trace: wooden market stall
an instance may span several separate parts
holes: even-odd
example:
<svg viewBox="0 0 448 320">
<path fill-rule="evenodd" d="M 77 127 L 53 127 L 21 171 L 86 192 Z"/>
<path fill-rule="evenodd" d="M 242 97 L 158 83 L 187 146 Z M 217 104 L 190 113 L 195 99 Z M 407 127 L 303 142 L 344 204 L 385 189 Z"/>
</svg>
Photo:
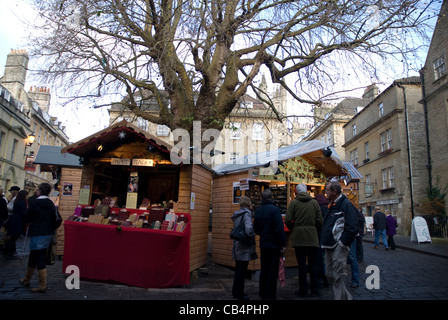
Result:
<svg viewBox="0 0 448 320">
<path fill-rule="evenodd" d="M 260 205 L 262 191 L 267 188 L 272 190 L 277 204 L 284 215 L 290 202 L 295 196 L 295 186 L 300 183 L 305 183 L 310 194 L 314 196 L 320 193 L 324 193 L 326 180 L 332 177 L 339 177 L 347 175 L 347 171 L 333 148 L 317 140 L 313 140 L 284 147 L 274 151 L 265 152 L 236 159 L 233 163 L 219 165 L 214 168 L 215 176 L 213 180 L 212 223 L 213 227 L 212 244 L 212 255 L 215 262 L 223 265 L 234 266 L 231 253 L 232 241 L 229 236 L 233 224 L 230 218 L 235 210 L 239 209 L 238 201 L 240 196 L 246 196 L 250 197 L 255 209 Z M 285 254 L 286 260 L 286 266 L 296 266 L 297 264 L 294 251 L 289 243 Z M 260 270 L 260 259 L 249 262 L 249 270 Z M 257 250 L 259 250 L 257 235 Z"/>
<path fill-rule="evenodd" d="M 205 264 L 207 256 L 209 212 L 210 207 L 212 176 L 212 170 L 203 165 L 195 164 L 175 164 L 171 162 L 170 155 L 171 145 L 132 124 L 124 120 L 62 149 L 61 153 L 69 153 L 80 157 L 82 165 L 81 172 L 76 176 L 72 175 L 66 178 L 61 175 L 61 185 L 68 183 L 71 187 L 71 193 L 81 210 L 107 205 L 116 208 L 126 208 L 128 212 L 141 214 L 143 212 L 149 213 L 153 210 L 160 209 L 164 210 L 165 214 L 172 213 L 188 215 L 190 224 L 189 253 L 189 271 L 195 270 Z M 73 215 L 77 206 L 65 206 L 61 204 L 61 214 L 65 220 Z M 64 237 L 60 237 L 59 241 L 64 243 Z M 105 246 L 105 243 L 98 243 L 97 246 Z M 156 242 L 147 245 L 157 246 Z"/>
<path fill-rule="evenodd" d="M 62 216 L 66 218 L 72 214 L 78 204 L 78 197 L 69 191 L 72 189 L 79 190 L 80 186 L 83 165 L 80 162 L 80 158 L 74 155 L 65 153 L 66 154 L 61 154 L 62 146 L 51 146 L 41 145 L 37 151 L 34 163 L 40 165 L 40 172 L 51 172 L 54 181 L 53 190 L 50 197 L 54 202 Z M 63 241 L 64 237 L 64 228 L 59 228 L 57 231 L 57 240 L 55 254 L 59 256 L 63 255 L 63 249 L 64 245 Z"/>
</svg>

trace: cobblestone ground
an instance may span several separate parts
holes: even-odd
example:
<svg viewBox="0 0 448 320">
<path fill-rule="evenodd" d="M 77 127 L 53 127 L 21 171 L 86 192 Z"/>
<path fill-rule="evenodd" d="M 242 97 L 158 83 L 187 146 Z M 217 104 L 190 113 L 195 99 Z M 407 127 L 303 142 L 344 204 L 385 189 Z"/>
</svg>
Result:
<svg viewBox="0 0 448 320">
<path fill-rule="evenodd" d="M 42 294 L 31 293 L 29 288 L 22 287 L 18 281 L 23 276 L 28 257 L 26 253 L 22 260 L 7 260 L 0 256 L 0 300 L 152 300 L 232 300 L 231 291 L 233 280 L 233 272 L 232 268 L 216 265 L 209 261 L 207 265 L 192 274 L 190 285 L 182 288 L 153 289 L 137 288 L 115 283 L 81 280 L 79 289 L 68 290 L 66 286 L 67 275 L 62 272 L 62 261 L 57 261 L 55 265 L 48 266 L 49 283 L 47 292 Z M 360 267 L 360 288 L 349 288 L 355 300 L 448 300 L 448 259 L 401 249 L 387 251 L 383 248 L 373 249 L 372 243 L 364 243 L 365 257 L 364 262 Z M 322 287 L 320 297 L 299 298 L 294 292 L 298 287 L 297 268 L 288 268 L 286 272 L 286 287 L 278 287 L 277 300 L 333 300 L 332 289 Z M 246 292 L 252 300 L 258 299 L 258 283 L 249 276 L 246 282 Z M 372 284 L 372 272 L 366 273 L 367 266 L 374 266 L 375 270 L 379 272 L 379 277 L 374 283 L 380 287 L 371 289 L 366 287 L 366 279 L 368 284 Z M 35 276 L 31 285 L 37 285 L 37 280 Z M 351 284 L 347 276 L 347 285 Z M 347 270 L 350 276 L 350 266 Z"/>
</svg>

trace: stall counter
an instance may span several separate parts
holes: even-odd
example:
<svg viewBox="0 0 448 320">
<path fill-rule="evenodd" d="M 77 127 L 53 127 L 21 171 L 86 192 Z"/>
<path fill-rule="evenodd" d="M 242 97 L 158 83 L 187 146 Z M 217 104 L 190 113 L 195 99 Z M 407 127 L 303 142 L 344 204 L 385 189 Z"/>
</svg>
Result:
<svg viewBox="0 0 448 320">
<path fill-rule="evenodd" d="M 131 227 L 121 227 L 84 222 L 64 221 L 65 235 L 63 265 L 63 272 L 72 264 L 79 268 L 81 279 L 85 279 L 105 281 L 115 281 L 134 286 L 148 288 L 160 288 L 189 285 L 189 250 L 191 231 L 190 223 L 187 223 L 185 228 L 182 232 L 161 230 L 146 229 Z M 190 222 L 191 217 L 185 214 Z"/>
</svg>

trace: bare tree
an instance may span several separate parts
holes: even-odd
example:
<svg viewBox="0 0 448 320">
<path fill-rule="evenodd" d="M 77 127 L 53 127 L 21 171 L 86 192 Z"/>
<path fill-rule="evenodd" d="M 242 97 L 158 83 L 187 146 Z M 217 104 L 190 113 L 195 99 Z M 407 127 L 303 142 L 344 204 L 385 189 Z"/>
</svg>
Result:
<svg viewBox="0 0 448 320">
<path fill-rule="evenodd" d="M 181 128 L 191 131 L 194 119 L 201 121 L 203 129 L 211 128 L 222 129 L 225 118 L 251 86 L 259 98 L 269 103 L 266 94 L 260 92 L 254 82 L 261 69 L 266 69 L 273 83 L 281 84 L 297 101 L 318 105 L 334 84 L 343 81 L 348 69 L 368 73 L 374 78 L 376 70 L 375 59 L 383 63 L 392 59 L 400 61 L 407 69 L 421 47 L 429 44 L 431 8 L 441 6 L 434 1 L 394 0 L 175 0 L 34 0 L 42 21 L 40 28 L 44 31 L 30 43 L 32 57 L 46 58 L 39 71 L 40 75 L 57 82 L 57 87 L 63 89 L 68 100 L 89 98 L 96 101 L 98 108 L 107 95 L 113 95 L 117 100 L 126 97 L 126 104 L 134 114 L 155 123 L 164 124 L 172 129 Z M 156 101 L 160 110 L 158 114 L 150 114 L 141 109 L 142 101 L 136 101 L 135 96 Z M 279 120 L 285 115 L 277 114 Z"/>
</svg>

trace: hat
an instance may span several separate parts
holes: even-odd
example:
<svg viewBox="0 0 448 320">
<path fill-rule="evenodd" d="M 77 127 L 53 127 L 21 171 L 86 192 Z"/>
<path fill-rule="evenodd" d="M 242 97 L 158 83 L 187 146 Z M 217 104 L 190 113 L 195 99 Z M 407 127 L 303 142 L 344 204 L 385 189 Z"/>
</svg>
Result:
<svg viewBox="0 0 448 320">
<path fill-rule="evenodd" d="M 20 191 L 20 187 L 16 186 L 12 186 L 9 191 Z"/>
</svg>

